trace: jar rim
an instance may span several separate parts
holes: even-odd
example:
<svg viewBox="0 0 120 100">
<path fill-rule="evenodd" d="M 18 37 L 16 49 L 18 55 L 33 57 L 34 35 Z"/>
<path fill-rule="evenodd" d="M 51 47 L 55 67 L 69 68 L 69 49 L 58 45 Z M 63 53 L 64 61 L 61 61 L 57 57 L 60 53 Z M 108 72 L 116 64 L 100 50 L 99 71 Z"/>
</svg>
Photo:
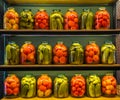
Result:
<svg viewBox="0 0 120 100">
<path fill-rule="evenodd" d="M 24 43 L 31 44 L 33 42 L 29 41 L 25 41 Z"/>
</svg>

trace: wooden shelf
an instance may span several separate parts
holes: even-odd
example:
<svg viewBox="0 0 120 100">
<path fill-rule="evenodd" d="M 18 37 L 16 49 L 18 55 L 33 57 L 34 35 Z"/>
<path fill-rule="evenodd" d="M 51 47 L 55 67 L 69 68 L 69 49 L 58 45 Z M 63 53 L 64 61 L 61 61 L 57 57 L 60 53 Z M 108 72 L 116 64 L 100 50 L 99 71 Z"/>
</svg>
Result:
<svg viewBox="0 0 120 100">
<path fill-rule="evenodd" d="M 116 2 L 118 0 L 5 0 L 10 4 L 111 4 Z"/>
<path fill-rule="evenodd" d="M 33 35 L 33 33 L 38 35 L 110 35 L 119 34 L 120 33 L 120 29 L 111 29 L 101 30 L 103 29 L 97 30 L 94 29 L 90 30 L 38 30 L 40 29 L 36 30 L 28 30 L 30 29 L 26 30 L 28 29 L 24 30 L 26 29 L 22 30 L 23 29 L 17 30 L 8 30 L 0 29 L 0 34 L 3 34 L 12 35 L 10 34 L 15 35 L 20 35 L 18 34 L 25 35 Z"/>
<path fill-rule="evenodd" d="M 88 97 L 78 98 L 74 98 L 70 96 L 67 98 L 57 98 L 53 97 L 45 98 L 40 98 L 36 97 L 27 99 L 30 100 L 44 100 L 42 99 L 47 100 L 120 100 L 120 97 L 116 97 L 118 96 L 114 97 L 109 98 L 111 97 L 106 97 L 92 98 Z M 26 98 L 22 98 L 18 97 L 20 98 L 11 99 L 14 100 L 26 100 Z M 0 99 L 3 100 L 11 100 L 7 98 L 2 98 L 4 99 Z"/>
<path fill-rule="evenodd" d="M 57 65 L 53 64 L 49 65 L 39 65 L 35 64 L 37 65 L 0 65 L 0 70 L 69 70 L 67 69 L 72 70 L 115 70 L 120 69 L 120 64 L 109 64 L 111 65 L 107 64 L 89 64 L 75 65 L 66 64 L 64 65 Z"/>
</svg>

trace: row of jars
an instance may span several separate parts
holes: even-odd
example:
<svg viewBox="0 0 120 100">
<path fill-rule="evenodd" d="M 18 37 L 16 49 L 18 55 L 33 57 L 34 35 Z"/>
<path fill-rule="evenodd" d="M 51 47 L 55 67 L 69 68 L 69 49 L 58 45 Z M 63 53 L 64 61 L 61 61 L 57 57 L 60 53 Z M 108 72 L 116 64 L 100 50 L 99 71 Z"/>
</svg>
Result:
<svg viewBox="0 0 120 100">
<path fill-rule="evenodd" d="M 48 29 L 54 30 L 61 29 L 69 30 L 86 29 L 109 29 L 110 27 L 110 15 L 108 11 L 107 11 L 105 7 L 102 7 L 97 10 L 95 14 L 89 9 L 83 9 L 83 10 L 80 15 L 80 19 L 79 16 L 79 15 L 74 8 L 72 8 L 68 9 L 68 10 L 64 16 L 63 15 L 60 9 L 54 9 L 50 16 L 48 14 L 46 10 L 44 9 L 39 9 L 34 16 L 31 10 L 26 10 L 24 9 L 19 15 L 15 10 L 15 9 L 11 7 L 12 8 L 8 8 L 4 15 L 4 29 L 10 30 L 13 29 Z"/>
<path fill-rule="evenodd" d="M 12 41 L 7 44 L 5 50 L 5 64 L 8 65 L 25 64 L 35 64 L 37 60 L 37 63 L 40 64 L 53 64 L 51 63 L 58 64 L 67 64 L 68 62 L 71 64 L 83 64 L 85 58 L 85 63 L 90 64 L 96 64 L 100 63 L 105 64 L 114 64 L 116 63 L 115 54 L 116 49 L 113 43 L 110 41 L 105 42 L 102 46 L 100 51 L 100 49 L 98 45 L 97 45 L 95 41 L 88 41 L 90 42 L 86 45 L 85 50 L 83 49 L 82 45 L 78 42 L 76 42 L 72 43 L 69 49 L 69 51 L 66 45 L 61 41 L 57 42 L 53 48 L 52 47 L 49 43 L 45 41 L 41 43 L 38 47 L 38 49 L 36 50 L 34 45 L 29 41 L 25 41 L 25 42 L 20 49 L 19 47 L 16 43 Z M 36 58 L 36 54 L 37 55 L 37 59 Z M 101 58 L 101 63 L 100 61 Z M 37 53 L 35 52 L 37 51 Z"/>
<path fill-rule="evenodd" d="M 65 75 L 61 74 L 56 77 L 55 78 L 53 83 L 51 77 L 47 74 L 41 74 L 36 81 L 36 78 L 32 75 L 27 75 L 23 77 L 22 78 L 20 83 L 20 79 L 14 74 L 8 74 L 4 82 L 4 90 L 5 96 L 9 98 L 13 97 L 17 97 L 20 96 L 26 98 L 35 97 L 37 93 L 38 98 L 39 97 L 50 97 L 53 91 L 54 96 L 58 98 L 63 98 L 68 97 L 69 93 L 69 83 L 68 79 Z M 115 96 L 117 93 L 117 85 L 116 78 L 111 74 L 107 74 L 100 79 L 100 77 L 99 76 L 94 74 L 89 76 L 85 79 L 85 77 L 80 74 L 76 74 L 71 78 L 70 83 L 70 94 L 74 97 L 81 97 L 85 96 L 85 92 L 86 93 L 88 97 L 100 97 L 101 95 L 108 96 Z M 52 84 L 53 84 L 53 88 L 52 89 Z"/>
</svg>

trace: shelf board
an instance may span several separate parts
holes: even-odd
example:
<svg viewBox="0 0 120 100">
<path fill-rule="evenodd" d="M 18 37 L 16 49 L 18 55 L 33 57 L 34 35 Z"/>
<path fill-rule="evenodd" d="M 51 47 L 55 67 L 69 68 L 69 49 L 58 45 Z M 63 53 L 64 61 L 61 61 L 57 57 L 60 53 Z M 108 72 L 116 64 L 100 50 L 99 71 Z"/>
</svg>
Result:
<svg viewBox="0 0 120 100">
<path fill-rule="evenodd" d="M 84 98 L 74 98 L 70 96 L 67 98 L 62 98 L 62 100 L 120 100 L 120 97 L 115 96 L 117 97 L 110 97 L 112 98 L 108 97 L 102 97 L 102 96 L 98 98 L 82 97 Z M 33 97 L 35 98 L 30 98 L 27 100 L 44 100 L 42 99 L 47 100 L 60 100 L 61 98 L 50 97 L 48 98 L 43 98 Z M 14 98 L 11 99 L 13 100 L 26 100 L 26 98 L 22 98 L 21 97 L 17 98 L 12 99 Z M 0 99 L 3 100 L 10 100 L 7 98 L 2 98 L 4 99 Z"/>
<path fill-rule="evenodd" d="M 54 34 L 59 35 L 104 35 L 119 34 L 120 33 L 120 29 L 110 29 L 102 30 L 104 29 L 96 30 L 95 29 L 89 30 L 84 30 L 86 29 L 82 30 L 43 30 L 37 29 L 39 30 L 32 30 L 26 29 L 22 30 L 24 29 L 16 30 L 8 30 L 0 29 L 0 34 L 15 35 L 21 35 L 19 34 L 24 35 L 29 35 L 27 34 L 32 35 L 36 34 L 39 35 L 56 35 Z"/>
<path fill-rule="evenodd" d="M 48 65 L 41 65 L 35 64 L 37 65 L 0 65 L 0 70 L 115 70 L 120 69 L 120 64 L 88 64 L 74 65 L 69 64 L 61 65 L 54 64 Z"/>
<path fill-rule="evenodd" d="M 5 0 L 8 2 L 6 3 L 13 4 L 112 4 L 116 2 L 118 0 Z"/>
</svg>

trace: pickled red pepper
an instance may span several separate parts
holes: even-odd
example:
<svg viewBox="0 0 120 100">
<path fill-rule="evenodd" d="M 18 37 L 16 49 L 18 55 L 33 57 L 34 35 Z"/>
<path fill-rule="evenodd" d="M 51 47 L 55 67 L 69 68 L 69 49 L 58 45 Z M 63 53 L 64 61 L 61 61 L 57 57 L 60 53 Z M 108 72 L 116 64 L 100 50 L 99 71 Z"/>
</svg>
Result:
<svg viewBox="0 0 120 100">
<path fill-rule="evenodd" d="M 74 10 L 76 9 L 70 8 L 66 13 L 64 17 L 64 29 L 66 30 L 70 29 L 71 30 L 77 30 L 79 28 L 78 21 L 79 23 L 78 17 L 78 13 Z"/>
<path fill-rule="evenodd" d="M 95 14 L 95 29 L 109 29 L 110 27 L 110 15 L 108 11 L 107 11 L 105 7 L 103 7 L 99 8 L 99 9 Z"/>
<path fill-rule="evenodd" d="M 71 82 L 71 95 L 74 97 L 83 97 L 85 95 L 86 85 L 85 79 L 82 75 L 78 74 L 76 74 L 72 77 Z"/>
<path fill-rule="evenodd" d="M 35 56 L 36 53 L 34 45 L 29 41 L 26 41 L 22 46 L 20 52 L 20 56 L 21 64 L 35 64 L 35 59 L 36 61 Z"/>
<path fill-rule="evenodd" d="M 4 16 L 4 29 L 11 30 L 11 29 L 15 30 L 19 29 L 19 15 L 15 10 L 13 7 L 9 7 L 5 13 Z"/>
<path fill-rule="evenodd" d="M 42 74 L 42 76 L 41 74 L 37 81 L 37 93 L 38 97 L 47 97 L 51 96 L 52 92 L 52 79 L 50 78 L 51 77 L 46 74 Z"/>
<path fill-rule="evenodd" d="M 67 57 L 68 55 L 67 48 L 62 41 L 60 41 L 54 46 L 53 51 L 53 63 L 56 64 L 66 64 L 67 62 Z"/>
<path fill-rule="evenodd" d="M 90 41 L 88 45 L 86 45 L 85 50 L 85 62 L 88 64 L 94 64 L 92 63 L 98 64 L 100 61 L 100 51 L 99 46 L 94 42 L 96 41 Z"/>
<path fill-rule="evenodd" d="M 35 21 L 34 28 L 37 29 L 49 29 L 49 18 L 48 14 L 45 9 L 40 9 L 35 15 L 34 17 Z"/>
<path fill-rule="evenodd" d="M 109 73 L 107 74 L 104 76 L 103 75 L 102 82 L 102 92 L 104 96 L 109 96 L 107 97 L 115 96 L 117 93 L 117 83 L 116 78 L 112 75 L 114 74 Z"/>
<path fill-rule="evenodd" d="M 10 98 L 18 97 L 20 93 L 20 81 L 18 77 L 14 74 L 8 74 L 8 75 L 5 80 L 4 83 L 4 91 L 5 97 Z"/>
</svg>

